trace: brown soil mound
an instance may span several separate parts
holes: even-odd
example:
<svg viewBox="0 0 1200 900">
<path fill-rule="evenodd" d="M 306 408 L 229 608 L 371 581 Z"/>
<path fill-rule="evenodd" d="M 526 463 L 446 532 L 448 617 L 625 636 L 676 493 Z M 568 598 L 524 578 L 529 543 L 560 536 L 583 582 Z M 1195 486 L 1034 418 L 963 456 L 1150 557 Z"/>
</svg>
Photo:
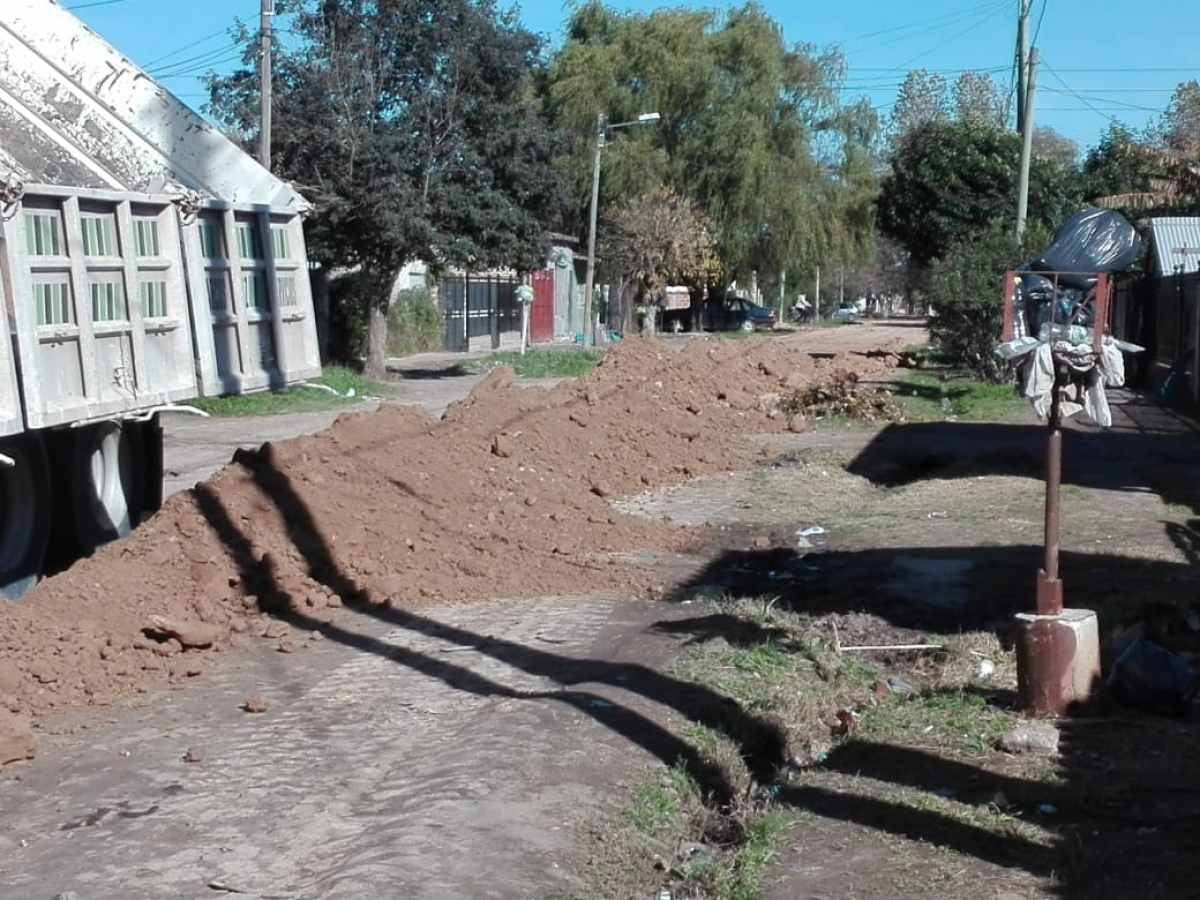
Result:
<svg viewBox="0 0 1200 900">
<path fill-rule="evenodd" d="M 655 586 L 654 573 L 615 563 L 606 553 L 637 548 L 682 546 L 689 535 L 678 527 L 620 515 L 610 508 L 609 498 L 692 476 L 752 466 L 758 452 L 742 435 L 785 430 L 790 422 L 777 408 L 778 396 L 838 367 L 874 372 L 895 365 L 895 357 L 838 356 L 814 361 L 792 338 L 693 342 L 678 354 L 652 340 L 628 339 L 615 347 L 595 371 L 551 390 L 516 388 L 511 370 L 498 369 L 438 421 L 412 407 L 385 407 L 373 414 L 343 416 L 326 432 L 240 454 L 211 480 L 175 497 L 135 534 L 40 585 L 20 604 L 0 604 L 0 701 L 16 718 L 0 718 L 0 727 L 86 704 L 102 705 L 167 679 L 186 680 L 238 633 L 252 632 L 287 645 L 286 629 L 268 615 L 283 612 L 317 622 L 329 619 L 344 602 L 408 604 L 620 589 L 643 591 Z"/>
</svg>

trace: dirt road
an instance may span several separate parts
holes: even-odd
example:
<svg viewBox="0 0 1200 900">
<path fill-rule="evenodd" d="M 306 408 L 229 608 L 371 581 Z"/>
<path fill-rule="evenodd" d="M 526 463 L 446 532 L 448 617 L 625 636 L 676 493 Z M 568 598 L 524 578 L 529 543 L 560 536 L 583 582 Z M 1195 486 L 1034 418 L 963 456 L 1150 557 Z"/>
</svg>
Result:
<svg viewBox="0 0 1200 900">
<path fill-rule="evenodd" d="M 512 391 L 497 379 L 424 379 L 412 389 L 426 409 L 450 408 L 440 421 L 395 408 L 340 424 L 331 434 L 249 454 L 195 491 L 183 492 L 132 538 L 39 587 L 27 603 L 3 611 L 8 653 L 0 684 L 11 710 L 38 723 L 38 758 L 0 770 L 0 896 L 21 900 L 75 890 L 81 898 L 209 897 L 233 889 L 252 897 L 560 897 L 572 889 L 580 826 L 614 801 L 647 760 L 670 765 L 686 750 L 678 729 L 712 698 L 659 672 L 681 640 L 654 625 L 681 614 L 681 606 L 648 599 L 705 560 L 676 555 L 676 569 L 642 567 L 649 551 L 685 549 L 695 536 L 686 529 L 615 514 L 610 502 L 622 495 L 751 466 L 762 454 L 747 434 L 796 430 L 765 398 L 841 365 L 882 374 L 895 359 L 866 352 L 920 341 L 915 328 L 867 325 L 757 341 L 692 341 L 679 352 L 631 341 L 595 376 L 548 391 Z M 168 462 L 175 488 L 192 484 L 236 447 L 323 427 L 329 416 L 306 414 L 258 422 L 176 423 L 169 432 Z M 194 634 L 216 635 L 214 650 Z"/>
</svg>

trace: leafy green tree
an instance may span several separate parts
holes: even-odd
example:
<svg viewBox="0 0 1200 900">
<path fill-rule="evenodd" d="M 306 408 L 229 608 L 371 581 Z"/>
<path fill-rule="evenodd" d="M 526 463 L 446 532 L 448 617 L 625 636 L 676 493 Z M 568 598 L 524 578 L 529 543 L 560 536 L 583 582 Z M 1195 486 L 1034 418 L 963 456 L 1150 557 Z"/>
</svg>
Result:
<svg viewBox="0 0 1200 900">
<path fill-rule="evenodd" d="M 598 112 L 619 123 L 650 111 L 661 114 L 659 124 L 619 132 L 603 151 L 602 208 L 616 204 L 620 198 L 646 196 L 662 185 L 692 199 L 713 227 L 716 250 L 728 278 L 749 278 L 753 272 L 798 274 L 832 253 L 857 244 L 861 223 L 852 224 L 849 238 L 843 231 L 843 210 L 870 206 L 854 199 L 862 184 L 845 181 L 844 139 L 859 133 L 838 121 L 837 87 L 843 68 L 839 54 L 785 43 L 780 26 L 755 2 L 729 10 L 659 9 L 649 13 L 620 14 L 597 0 L 589 0 L 573 10 L 564 46 L 551 63 L 546 89 L 560 122 L 581 136 L 573 172 L 578 202 L 577 227 L 582 229 L 591 172 L 589 153 Z"/>
<path fill-rule="evenodd" d="M 381 370 L 387 348 L 387 312 L 396 275 L 407 262 L 421 258 L 436 266 L 531 268 L 540 262 L 547 228 L 559 212 L 563 185 L 553 165 L 558 141 L 535 99 L 533 83 L 541 68 L 540 39 L 518 25 L 513 14 L 498 11 L 492 0 L 279 0 L 276 17 L 289 38 L 276 46 L 273 152 L 278 174 L 295 182 L 314 200 L 317 210 L 308 231 L 313 257 L 331 265 L 361 267 L 369 305 L 368 365 Z M 258 92 L 257 75 L 249 65 L 227 77 L 210 77 L 210 111 L 220 123 L 246 136 L 255 134 L 251 109 Z"/>
<path fill-rule="evenodd" d="M 1151 190 L 1153 180 L 1159 168 L 1145 146 L 1128 127 L 1115 121 L 1105 131 L 1098 144 L 1087 152 L 1081 170 L 1083 196 L 1090 202 L 1120 195 L 1140 194 Z"/>
<path fill-rule="evenodd" d="M 1013 229 L 1006 225 L 993 225 L 967 240 L 955 243 L 931 268 L 928 291 L 931 313 L 929 317 L 930 336 L 937 347 L 953 362 L 969 369 L 981 378 L 997 381 L 1004 379 L 1005 368 L 993 353 L 1002 331 L 1004 274 L 1027 260 L 1048 243 L 1049 232 L 1039 227 L 1028 229 L 1023 245 L 1016 241 Z"/>
<path fill-rule="evenodd" d="M 884 178 L 878 203 L 880 231 L 903 245 L 917 265 L 924 266 L 945 254 L 954 244 L 968 242 L 997 224 L 1012 227 L 1015 222 L 1020 145 L 1019 137 L 1011 132 L 973 121 L 929 124 L 918 128 L 904 140 L 893 157 L 891 172 Z M 1077 179 L 1074 171 L 1036 154 L 1031 162 L 1028 220 L 1052 228 L 1078 205 Z"/>
</svg>

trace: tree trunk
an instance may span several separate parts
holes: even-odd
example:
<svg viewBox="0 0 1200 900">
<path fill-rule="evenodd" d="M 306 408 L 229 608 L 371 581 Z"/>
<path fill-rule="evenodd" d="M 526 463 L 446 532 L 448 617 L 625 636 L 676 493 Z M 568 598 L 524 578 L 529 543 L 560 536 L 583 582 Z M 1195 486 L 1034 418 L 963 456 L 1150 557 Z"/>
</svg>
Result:
<svg viewBox="0 0 1200 900">
<path fill-rule="evenodd" d="M 386 373 L 386 367 L 388 336 L 388 308 L 372 301 L 369 307 L 368 332 L 368 349 L 366 365 L 367 374 L 377 377 L 382 376 Z"/>
</svg>

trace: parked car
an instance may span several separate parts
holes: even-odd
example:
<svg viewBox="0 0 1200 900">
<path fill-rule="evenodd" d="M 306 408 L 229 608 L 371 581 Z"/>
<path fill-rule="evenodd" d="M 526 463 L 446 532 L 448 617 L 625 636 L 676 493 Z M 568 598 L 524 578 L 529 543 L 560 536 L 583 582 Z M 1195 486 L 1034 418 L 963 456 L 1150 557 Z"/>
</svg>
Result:
<svg viewBox="0 0 1200 900">
<path fill-rule="evenodd" d="M 776 311 L 753 303 L 749 298 L 729 297 L 722 301 L 712 300 L 706 303 L 701 311 L 701 328 L 705 331 L 753 331 L 761 329 L 773 329 L 777 322 Z M 664 311 L 660 330 L 669 332 L 690 330 L 692 322 L 692 313 L 689 308 Z"/>
<path fill-rule="evenodd" d="M 857 308 L 853 303 L 843 302 L 837 308 L 831 315 L 831 320 L 836 323 L 851 324 L 857 323 L 859 318 Z"/>
</svg>

